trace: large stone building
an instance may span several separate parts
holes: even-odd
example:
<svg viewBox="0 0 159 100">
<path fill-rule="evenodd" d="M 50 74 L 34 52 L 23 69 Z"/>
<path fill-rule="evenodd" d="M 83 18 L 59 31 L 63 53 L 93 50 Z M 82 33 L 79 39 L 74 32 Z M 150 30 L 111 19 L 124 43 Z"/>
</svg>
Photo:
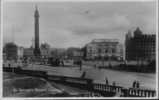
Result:
<svg viewBox="0 0 159 100">
<path fill-rule="evenodd" d="M 3 49 L 3 54 L 4 60 L 18 60 L 23 58 L 24 48 L 22 47 L 18 47 L 15 43 L 11 42 L 10 43 L 6 43 Z"/>
<path fill-rule="evenodd" d="M 24 48 L 22 47 L 18 47 L 17 56 L 18 54 L 18 59 L 22 59 L 24 54 Z"/>
<path fill-rule="evenodd" d="M 71 47 L 73 48 L 68 48 L 66 52 L 67 58 L 70 59 L 82 59 L 83 57 L 83 51 L 79 48 L 75 48 Z"/>
<path fill-rule="evenodd" d="M 136 60 L 134 61 L 143 60 L 154 60 L 155 58 L 155 46 L 156 48 L 155 44 L 156 45 L 155 41 L 156 35 L 152 34 L 153 35 L 143 34 L 142 32 L 138 27 L 134 32 L 134 34 L 131 34 L 131 32 L 129 32 L 126 34 L 125 45 L 126 60 Z"/>
<path fill-rule="evenodd" d="M 51 50 L 48 44 L 44 43 L 46 44 L 41 44 L 40 49 L 40 57 L 43 58 L 49 58 L 51 55 Z M 24 57 L 30 58 L 34 58 L 35 57 L 34 52 L 34 48 L 30 47 L 32 48 L 25 48 L 24 51 L 24 55 L 23 53 Z"/>
<path fill-rule="evenodd" d="M 32 48 L 24 48 L 24 52 L 23 57 L 28 58 L 33 58 L 34 56 L 34 49 Z"/>
<path fill-rule="evenodd" d="M 18 47 L 15 43 L 11 42 L 10 43 L 6 43 L 4 46 L 3 51 L 6 57 L 4 57 L 8 60 L 15 60 L 19 57 L 17 56 L 18 54 Z"/>
<path fill-rule="evenodd" d="M 89 43 L 86 45 L 86 59 L 92 59 L 90 60 L 98 59 L 113 60 L 119 60 L 123 59 L 123 50 L 122 46 L 123 47 L 119 42 L 117 39 L 95 39 L 93 40 Z"/>
</svg>

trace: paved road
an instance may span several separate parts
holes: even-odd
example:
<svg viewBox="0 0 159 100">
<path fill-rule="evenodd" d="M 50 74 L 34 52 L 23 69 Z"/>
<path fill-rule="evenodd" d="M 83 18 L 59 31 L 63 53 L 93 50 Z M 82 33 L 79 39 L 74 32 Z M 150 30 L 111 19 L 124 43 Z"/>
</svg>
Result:
<svg viewBox="0 0 159 100">
<path fill-rule="evenodd" d="M 154 89 L 156 88 L 156 83 L 155 74 L 147 73 L 128 72 L 113 70 L 107 69 L 103 69 L 93 68 L 89 66 L 83 66 L 83 69 L 81 70 L 80 71 L 78 67 L 53 67 L 41 65 L 31 65 L 28 67 L 26 67 L 26 69 L 43 70 L 44 70 L 48 71 L 48 74 L 59 75 L 69 76 L 74 77 L 80 77 L 84 71 L 86 72 L 86 76 L 84 77 L 88 78 L 93 79 L 95 83 L 105 83 L 105 78 L 106 76 L 110 84 L 112 84 L 114 80 L 115 81 L 117 85 L 123 86 L 126 87 L 131 87 L 134 80 L 138 80 L 140 82 L 141 86 L 141 88 Z"/>
<path fill-rule="evenodd" d="M 138 80 L 140 83 L 141 88 L 151 89 L 155 89 L 156 87 L 156 74 L 149 73 L 145 73 L 129 72 L 121 71 L 106 69 L 101 69 L 95 68 L 91 66 L 83 66 L 82 70 L 78 70 L 80 69 L 77 67 L 52 67 L 44 65 L 33 65 L 31 64 L 22 68 L 26 69 L 39 70 L 46 71 L 51 75 L 61 75 L 75 77 L 80 77 L 84 71 L 86 72 L 86 76 L 84 77 L 88 78 L 93 79 L 95 83 L 105 83 L 105 78 L 107 77 L 108 80 L 111 85 L 114 80 L 117 83 L 115 84 L 125 87 L 131 87 L 134 80 Z"/>
</svg>

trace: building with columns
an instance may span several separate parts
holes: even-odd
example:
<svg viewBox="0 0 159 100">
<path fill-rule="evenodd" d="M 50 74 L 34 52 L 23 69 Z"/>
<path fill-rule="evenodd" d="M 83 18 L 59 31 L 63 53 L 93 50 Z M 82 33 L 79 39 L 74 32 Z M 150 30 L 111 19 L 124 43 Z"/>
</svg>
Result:
<svg viewBox="0 0 159 100">
<path fill-rule="evenodd" d="M 99 59 L 112 60 L 122 60 L 123 58 L 123 48 L 122 44 L 119 43 L 118 39 L 95 39 L 93 40 L 89 43 L 86 45 L 86 59 L 91 60 Z"/>
</svg>

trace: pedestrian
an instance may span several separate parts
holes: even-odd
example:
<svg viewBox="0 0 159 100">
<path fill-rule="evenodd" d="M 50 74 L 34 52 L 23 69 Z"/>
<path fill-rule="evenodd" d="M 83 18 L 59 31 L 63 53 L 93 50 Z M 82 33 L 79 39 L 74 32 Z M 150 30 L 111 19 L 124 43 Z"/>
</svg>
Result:
<svg viewBox="0 0 159 100">
<path fill-rule="evenodd" d="M 106 84 L 107 85 L 108 85 L 108 81 L 107 77 L 105 78 Z"/>
<path fill-rule="evenodd" d="M 139 88 L 140 86 L 139 80 L 138 82 L 137 80 L 136 88 Z"/>
<path fill-rule="evenodd" d="M 81 76 L 81 78 L 84 78 L 86 74 L 85 70 Z"/>
<path fill-rule="evenodd" d="M 136 79 L 133 83 L 133 88 L 137 87 L 136 86 Z"/>
</svg>

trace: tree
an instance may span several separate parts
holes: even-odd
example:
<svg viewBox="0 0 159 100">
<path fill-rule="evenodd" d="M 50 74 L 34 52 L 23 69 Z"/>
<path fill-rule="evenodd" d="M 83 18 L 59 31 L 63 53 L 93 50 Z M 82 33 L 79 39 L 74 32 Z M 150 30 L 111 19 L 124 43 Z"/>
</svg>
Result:
<svg viewBox="0 0 159 100">
<path fill-rule="evenodd" d="M 51 46 L 47 43 L 42 43 L 40 48 L 43 49 L 49 49 L 50 47 Z"/>
<path fill-rule="evenodd" d="M 3 48 L 6 54 L 7 59 L 11 60 L 12 59 L 16 60 L 17 58 L 17 54 L 18 46 L 12 42 L 5 44 L 4 48 Z"/>
</svg>

